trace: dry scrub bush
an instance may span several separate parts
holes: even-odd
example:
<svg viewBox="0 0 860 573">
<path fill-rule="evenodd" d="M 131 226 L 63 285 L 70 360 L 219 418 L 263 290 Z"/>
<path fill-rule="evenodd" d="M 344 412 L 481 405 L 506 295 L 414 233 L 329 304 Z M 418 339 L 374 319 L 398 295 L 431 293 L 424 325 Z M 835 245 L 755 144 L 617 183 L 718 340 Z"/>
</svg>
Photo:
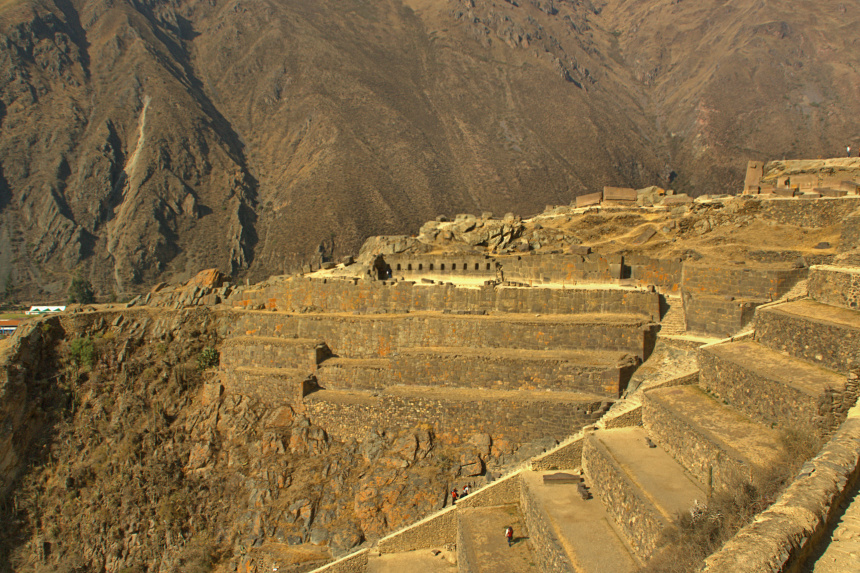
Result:
<svg viewBox="0 0 860 573">
<path fill-rule="evenodd" d="M 793 427 L 779 431 L 782 453 L 778 460 L 771 468 L 755 473 L 751 479 L 731 484 L 713 493 L 706 507 L 699 510 L 679 514 L 675 521 L 676 526 L 665 532 L 659 544 L 661 548 L 642 571 L 646 573 L 689 573 L 698 571 L 706 558 L 719 549 L 742 528 L 751 522 L 756 515 L 768 508 L 791 482 L 803 464 L 818 452 L 823 441 L 813 429 Z"/>
</svg>

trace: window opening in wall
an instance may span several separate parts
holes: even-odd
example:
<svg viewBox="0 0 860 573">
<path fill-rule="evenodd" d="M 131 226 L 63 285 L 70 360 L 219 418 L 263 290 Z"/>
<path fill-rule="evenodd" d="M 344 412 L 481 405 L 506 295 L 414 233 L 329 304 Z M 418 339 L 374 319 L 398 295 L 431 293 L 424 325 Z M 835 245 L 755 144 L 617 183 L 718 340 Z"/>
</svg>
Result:
<svg viewBox="0 0 860 573">
<path fill-rule="evenodd" d="M 418 268 L 419 271 L 423 270 L 423 264 L 419 263 Z"/>
<path fill-rule="evenodd" d="M 487 271 L 491 270 L 491 264 L 489 263 L 486 264 L 486 269 Z"/>
<path fill-rule="evenodd" d="M 414 270 L 412 269 L 412 265 L 410 262 L 407 266 L 407 270 L 410 271 Z"/>
<path fill-rule="evenodd" d="M 397 270 L 400 271 L 401 269 L 401 265 L 399 262 L 397 265 Z"/>
<path fill-rule="evenodd" d="M 440 265 L 440 268 L 443 272 L 445 269 L 445 265 L 444 263 Z"/>
<path fill-rule="evenodd" d="M 434 265 L 432 262 L 429 266 L 429 270 L 432 271 L 434 270 Z"/>
<path fill-rule="evenodd" d="M 456 263 L 452 263 L 451 271 L 455 271 L 457 266 Z"/>
<path fill-rule="evenodd" d="M 475 263 L 474 266 L 474 270 L 477 271 L 479 270 L 479 263 Z"/>
</svg>

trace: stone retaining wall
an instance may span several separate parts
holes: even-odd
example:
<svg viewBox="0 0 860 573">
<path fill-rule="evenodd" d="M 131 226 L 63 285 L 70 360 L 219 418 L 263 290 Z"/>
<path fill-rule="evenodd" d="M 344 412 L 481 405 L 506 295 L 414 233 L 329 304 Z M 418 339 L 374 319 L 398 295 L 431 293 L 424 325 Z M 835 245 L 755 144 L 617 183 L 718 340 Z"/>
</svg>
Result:
<svg viewBox="0 0 860 573">
<path fill-rule="evenodd" d="M 521 396 L 505 399 L 483 397 L 479 391 L 470 400 L 448 399 L 439 396 L 429 397 L 418 393 L 397 395 L 383 394 L 376 396 L 366 394 L 355 400 L 342 399 L 328 400 L 325 390 L 306 396 L 304 405 L 308 416 L 315 424 L 324 428 L 334 439 L 345 441 L 351 438 L 361 440 L 371 428 L 397 430 L 422 424 L 432 424 L 438 439 L 455 444 L 476 433 L 488 433 L 496 440 L 506 440 L 514 445 L 548 437 L 561 440 L 600 418 L 609 406 L 607 401 L 565 402 L 548 398 L 544 400 L 532 400 Z"/>
<path fill-rule="evenodd" d="M 314 573 L 366 573 L 368 566 L 368 555 L 369 551 L 365 548 L 354 553 L 314 570 Z"/>
<path fill-rule="evenodd" d="M 694 295 L 717 295 L 760 300 L 776 300 L 786 293 L 800 280 L 806 277 L 807 269 L 733 266 L 713 266 L 708 264 L 687 262 L 684 267 L 681 289 Z"/>
<path fill-rule="evenodd" d="M 841 234 L 839 246 L 839 251 L 843 253 L 860 249 L 860 212 L 857 212 L 845 217 L 842 222 Z"/>
<path fill-rule="evenodd" d="M 644 422 L 654 440 L 697 479 L 701 483 L 707 486 L 709 491 L 749 480 L 752 474 L 752 465 L 750 461 L 741 457 L 737 452 L 726 450 L 719 441 L 706 433 L 692 420 L 676 410 L 666 408 L 662 401 L 645 392 Z"/>
<path fill-rule="evenodd" d="M 575 470 L 582 467 L 582 452 L 584 435 L 580 433 L 574 438 L 554 449 L 532 459 L 530 466 L 533 471 Z"/>
<path fill-rule="evenodd" d="M 662 531 L 669 525 L 663 517 L 655 511 L 651 503 L 637 495 L 638 487 L 633 484 L 600 441 L 592 435 L 588 435 L 585 440 L 583 451 L 583 466 L 592 483 L 600 483 L 600 488 L 595 492 L 600 495 L 608 515 L 617 523 L 629 541 L 637 556 L 646 562 L 657 546 Z"/>
<path fill-rule="evenodd" d="M 780 310 L 780 307 L 770 307 L 759 312 L 756 318 L 756 341 L 777 351 L 784 352 L 807 361 L 841 373 L 847 373 L 851 367 L 860 361 L 860 328 L 835 323 L 809 319 Z"/>
<path fill-rule="evenodd" d="M 744 528 L 718 551 L 706 559 L 704 571 L 708 573 L 721 573 L 727 571 L 738 573 L 791 573 L 803 570 L 804 562 L 816 549 L 841 505 L 860 477 L 860 406 L 855 406 L 849 413 L 844 423 L 817 455 L 803 466 L 800 472 L 772 506 L 758 515 L 752 523 Z"/>
<path fill-rule="evenodd" d="M 529 488 L 523 485 L 521 489 L 520 509 L 528 531 L 534 558 L 537 562 L 537 571 L 565 573 L 576 571 L 567 554 L 552 530 L 551 521 L 545 512 L 542 505 L 533 495 Z"/>
<path fill-rule="evenodd" d="M 254 290 L 246 289 L 236 294 L 229 302 L 236 308 L 251 309 L 261 306 L 282 311 L 300 312 L 311 309 L 321 312 L 349 313 L 354 312 L 370 313 L 382 311 L 392 313 L 424 311 L 475 312 L 491 312 L 496 311 L 553 314 L 612 313 L 638 313 L 655 320 L 659 315 L 659 299 L 657 294 L 646 289 L 630 288 L 587 289 L 583 288 L 551 289 L 489 286 L 459 287 L 452 285 L 422 284 L 409 281 L 360 281 L 340 279 L 320 279 L 295 277 L 273 285 Z"/>
<path fill-rule="evenodd" d="M 457 543 L 457 524 L 456 505 L 441 511 L 413 525 L 394 533 L 379 540 L 377 546 L 380 553 L 384 554 L 433 548 Z"/>
<path fill-rule="evenodd" d="M 738 332 L 748 325 L 754 318 L 756 307 L 767 301 L 734 300 L 733 297 L 694 295 L 686 291 L 683 298 L 686 321 L 687 331 L 694 333 L 703 333 L 711 336 L 728 337 Z"/>
<path fill-rule="evenodd" d="M 860 270 L 853 268 L 846 268 L 830 266 L 812 266 L 810 270 L 808 285 L 808 292 L 810 297 L 821 303 L 860 311 Z M 856 232 L 860 235 L 860 216 L 856 222 Z"/>
<path fill-rule="evenodd" d="M 773 220 L 779 223 L 810 228 L 822 228 L 838 224 L 848 215 L 860 207 L 860 198 L 856 197 L 833 198 L 827 198 L 815 200 L 792 199 L 784 200 L 770 200 L 760 201 L 760 216 Z"/>
<path fill-rule="evenodd" d="M 699 353 L 700 381 L 702 387 L 718 396 L 752 418 L 774 424 L 790 424 L 799 429 L 809 428 L 814 430 L 825 436 L 838 427 L 848 410 L 856 401 L 858 390 L 856 381 L 848 381 L 840 388 L 831 388 L 822 395 L 817 397 L 769 379 L 729 360 L 703 347 Z"/>
<path fill-rule="evenodd" d="M 312 374 L 311 370 L 289 369 L 282 369 L 278 371 L 265 371 L 251 372 L 244 370 L 229 369 L 221 371 L 221 379 L 226 394 L 247 396 L 260 402 L 271 405 L 288 405 L 295 406 L 301 404 L 304 395 L 314 384 L 312 380 Z"/>
<path fill-rule="evenodd" d="M 457 507 L 489 507 L 519 503 L 521 494 L 522 482 L 519 476 L 521 472 L 517 471 L 501 478 L 484 487 L 477 490 L 471 493 L 466 497 L 458 499 Z"/>
<path fill-rule="evenodd" d="M 514 348 L 528 350 L 544 350 L 565 349 L 574 350 L 595 349 L 627 352 L 642 359 L 653 344 L 656 329 L 645 318 L 639 319 L 633 316 L 619 320 L 612 316 L 589 315 L 589 320 L 555 320 L 540 318 L 424 314 L 392 315 L 357 315 L 291 314 L 259 311 L 228 313 L 225 317 L 233 335 L 283 336 L 324 340 L 334 354 L 357 358 L 388 357 L 399 348 L 418 347 Z"/>
<path fill-rule="evenodd" d="M 543 359 L 525 359 L 487 355 L 440 353 L 428 351 L 403 353 L 391 359 L 393 383 L 427 385 L 436 387 L 481 388 L 504 390 L 549 390 L 590 393 L 617 398 L 632 374 L 638 361 L 632 360 L 623 369 L 609 364 L 596 365 L 579 363 L 569 360 L 547 356 Z"/>
</svg>

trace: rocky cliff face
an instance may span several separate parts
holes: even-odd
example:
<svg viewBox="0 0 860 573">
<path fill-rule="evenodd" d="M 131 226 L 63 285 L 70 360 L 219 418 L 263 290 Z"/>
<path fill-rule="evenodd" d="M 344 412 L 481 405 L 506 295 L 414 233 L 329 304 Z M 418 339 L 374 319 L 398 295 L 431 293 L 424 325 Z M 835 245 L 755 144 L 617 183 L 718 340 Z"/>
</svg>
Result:
<svg viewBox="0 0 860 573">
<path fill-rule="evenodd" d="M 284 565 L 326 561 L 367 540 L 374 540 L 445 505 L 452 480 L 482 473 L 485 461 L 499 461 L 478 438 L 460 445 L 440 444 L 426 428 L 405 428 L 397 435 L 372 432 L 359 442 L 338 443 L 291 406 L 276 406 L 225 393 L 214 371 L 202 372 L 204 349 L 216 346 L 222 327 L 212 311 L 203 307 L 177 312 L 146 310 L 112 314 L 85 313 L 33 322 L 3 351 L 0 382 L 0 523 L 0 571 L 209 571 L 232 571 L 261 552 Z M 513 462 L 529 454 L 526 447 Z"/>
<path fill-rule="evenodd" d="M 793 1 L 777 8 L 750 0 L 703 3 L 603 1 L 386 0 L 382 2 L 211 2 L 200 0 L 20 0 L 0 6 L 0 274 L 11 275 L 21 297 L 61 298 L 74 271 L 91 277 L 101 295 L 134 293 L 159 280 L 187 278 L 202 267 L 263 278 L 319 255 L 352 253 L 371 234 L 415 233 L 422 222 L 442 213 L 491 211 L 530 214 L 606 184 L 640 186 L 656 183 L 695 193 L 739 189 L 745 160 L 798 155 L 839 155 L 858 131 L 857 6 Z"/>
</svg>

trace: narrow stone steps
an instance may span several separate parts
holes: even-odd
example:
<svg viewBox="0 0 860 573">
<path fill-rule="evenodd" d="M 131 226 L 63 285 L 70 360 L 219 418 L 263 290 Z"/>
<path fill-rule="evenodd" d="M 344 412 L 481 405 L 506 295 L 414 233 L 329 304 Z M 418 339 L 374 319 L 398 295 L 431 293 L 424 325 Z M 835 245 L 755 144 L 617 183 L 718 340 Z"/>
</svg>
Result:
<svg viewBox="0 0 860 573">
<path fill-rule="evenodd" d="M 614 525 L 601 500 L 595 496 L 587 500 L 582 498 L 574 484 L 544 484 L 543 476 L 557 472 L 529 472 L 522 473 L 523 486 L 527 504 L 533 507 L 534 516 L 542 521 L 542 527 L 552 540 L 555 547 L 536 548 L 536 552 L 542 549 L 550 553 L 560 551 L 570 564 L 571 570 L 581 573 L 631 573 L 639 570 L 640 564 Z"/>
<path fill-rule="evenodd" d="M 467 571 L 471 573 L 496 573 L 502 571 L 513 573 L 529 573 L 535 570 L 534 566 L 535 558 L 532 549 L 533 542 L 517 504 L 476 508 L 460 507 L 457 512 L 458 530 L 457 557 L 459 571 Z M 513 544 L 509 547 L 503 530 L 510 525 L 514 530 Z"/>
<path fill-rule="evenodd" d="M 697 502 L 704 504 L 708 495 L 699 483 L 663 449 L 649 447 L 646 441 L 647 433 L 643 427 L 633 427 L 593 432 L 586 437 L 582 453 L 585 473 L 593 487 L 591 492 L 603 502 L 608 513 L 622 532 L 639 560 L 647 561 L 656 549 L 663 531 L 672 526 L 677 514 L 691 510 Z"/>
<path fill-rule="evenodd" d="M 752 341 L 741 341 L 704 347 L 699 354 L 700 373 L 699 382 L 702 387 L 753 419 L 769 425 L 800 429 L 814 427 L 826 432 L 833 423 L 832 417 L 837 417 L 851 405 L 845 405 L 851 398 L 846 392 L 847 377 Z"/>
<path fill-rule="evenodd" d="M 746 416 L 714 399 L 697 386 L 675 386 L 645 391 L 644 396 L 643 422 L 650 438 L 671 455 L 709 491 L 749 480 L 753 474 L 770 468 L 777 462 L 782 450 L 778 432 L 760 423 L 754 422 Z"/>
<path fill-rule="evenodd" d="M 686 333 L 686 317 L 681 297 L 669 297 L 668 301 L 670 305 L 668 310 L 662 318 L 660 322 L 659 336 L 680 335 Z"/>
<path fill-rule="evenodd" d="M 808 299 L 797 301 L 761 309 L 756 319 L 756 342 L 773 349 L 841 373 L 847 373 L 851 364 L 855 363 L 860 355 L 860 311 L 824 304 Z"/>
</svg>

